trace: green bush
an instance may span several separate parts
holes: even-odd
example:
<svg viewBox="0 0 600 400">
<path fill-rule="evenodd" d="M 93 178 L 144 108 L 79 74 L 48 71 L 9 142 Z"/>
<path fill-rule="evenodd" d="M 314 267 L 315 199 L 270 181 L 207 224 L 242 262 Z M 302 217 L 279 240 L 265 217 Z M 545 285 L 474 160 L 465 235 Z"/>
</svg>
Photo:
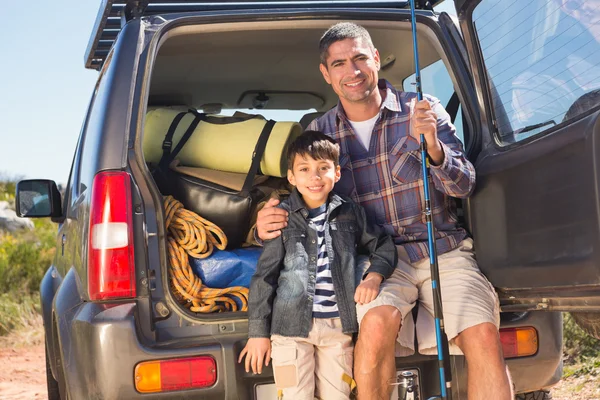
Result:
<svg viewBox="0 0 600 400">
<path fill-rule="evenodd" d="M 591 336 L 587 335 L 576 323 L 569 313 L 563 313 L 563 346 L 565 355 L 568 363 L 577 363 L 584 362 L 591 359 L 600 358 L 600 341 Z"/>
<path fill-rule="evenodd" d="M 15 329 L 33 324 L 39 311 L 39 289 L 40 283 L 46 271 L 52 263 L 55 252 L 57 225 L 46 218 L 34 220 L 34 230 L 11 233 L 0 232 L 0 336 L 5 335 Z M 12 205 L 16 185 L 14 181 L 0 181 L 0 201 L 9 201 Z"/>
<path fill-rule="evenodd" d="M 3 234 L 0 238 L 0 293 L 13 292 L 22 292 L 26 294 L 31 294 L 39 290 L 39 285 L 44 274 L 53 261 L 55 250 L 55 243 L 56 225 L 48 221 L 36 221 L 36 229 L 32 232 L 23 232 L 15 234 Z"/>
</svg>

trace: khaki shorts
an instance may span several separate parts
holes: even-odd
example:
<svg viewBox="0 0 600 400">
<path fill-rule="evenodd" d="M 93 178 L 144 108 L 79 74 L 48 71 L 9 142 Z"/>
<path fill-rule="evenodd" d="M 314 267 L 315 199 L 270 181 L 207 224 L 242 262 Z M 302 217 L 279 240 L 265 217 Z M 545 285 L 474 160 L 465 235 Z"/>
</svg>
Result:
<svg viewBox="0 0 600 400">
<path fill-rule="evenodd" d="M 443 307 L 443 315 L 446 333 L 450 342 L 450 354 L 463 354 L 453 340 L 459 333 L 466 329 L 482 323 L 493 323 L 498 329 L 500 321 L 498 297 L 493 287 L 479 269 L 474 257 L 473 244 L 472 239 L 465 239 L 453 250 L 438 256 L 438 260 Z M 415 323 L 411 312 L 417 301 L 419 307 L 416 325 L 419 354 L 437 354 L 429 257 L 411 264 L 406 251 L 398 245 L 398 264 L 392 276 L 382 283 L 378 297 L 370 303 L 356 306 L 359 323 L 368 310 L 378 306 L 387 305 L 396 307 L 402 315 L 401 328 L 397 338 L 396 356 L 405 356 L 415 354 L 414 343 Z M 360 263 L 364 271 L 368 266 L 368 261 Z"/>
<path fill-rule="evenodd" d="M 353 347 L 352 336 L 342 332 L 341 322 L 339 318 L 313 318 L 312 325 L 308 338 L 290 337 L 275 335 L 271 336 L 272 346 L 272 363 L 277 390 L 283 390 L 283 400 L 312 400 L 316 398 L 326 400 L 337 400 L 348 399 L 351 391 L 353 358 Z"/>
</svg>

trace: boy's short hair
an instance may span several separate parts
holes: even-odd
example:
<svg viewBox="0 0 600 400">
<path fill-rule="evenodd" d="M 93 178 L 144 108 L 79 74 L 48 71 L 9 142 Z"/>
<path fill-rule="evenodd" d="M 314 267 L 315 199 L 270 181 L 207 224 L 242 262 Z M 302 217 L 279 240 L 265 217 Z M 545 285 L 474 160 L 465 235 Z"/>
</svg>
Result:
<svg viewBox="0 0 600 400">
<path fill-rule="evenodd" d="M 287 155 L 288 169 L 293 170 L 293 165 L 296 155 L 304 156 L 308 155 L 316 160 L 329 160 L 333 161 L 336 168 L 339 164 L 339 159 L 340 147 L 333 139 L 319 131 L 308 130 L 296 138 L 291 144 L 288 149 Z"/>
</svg>

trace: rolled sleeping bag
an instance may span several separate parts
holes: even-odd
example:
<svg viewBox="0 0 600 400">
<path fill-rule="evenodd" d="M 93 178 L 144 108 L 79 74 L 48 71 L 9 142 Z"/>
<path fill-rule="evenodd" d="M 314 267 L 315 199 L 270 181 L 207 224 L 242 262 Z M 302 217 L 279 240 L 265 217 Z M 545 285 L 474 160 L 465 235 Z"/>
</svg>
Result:
<svg viewBox="0 0 600 400">
<path fill-rule="evenodd" d="M 248 173 L 252 159 L 252 154 L 266 120 L 259 118 L 252 118 L 247 120 L 229 123 L 211 123 L 210 121 L 201 121 L 198 126 L 176 158 L 182 166 L 198 167 L 229 172 Z M 270 134 L 260 166 L 261 171 L 264 175 L 283 177 L 287 175 L 287 148 L 292 141 L 303 132 L 300 124 L 296 122 L 277 122 Z M 172 121 L 181 110 L 169 108 L 159 108 L 148 111 L 146 116 L 145 129 L 143 140 L 143 149 L 146 162 L 158 163 L 163 153 L 162 144 Z M 183 117 L 174 134 L 172 148 L 173 150 L 194 118 L 193 114 L 189 113 Z M 211 115 L 209 119 L 220 118 L 227 122 L 229 117 Z"/>
</svg>

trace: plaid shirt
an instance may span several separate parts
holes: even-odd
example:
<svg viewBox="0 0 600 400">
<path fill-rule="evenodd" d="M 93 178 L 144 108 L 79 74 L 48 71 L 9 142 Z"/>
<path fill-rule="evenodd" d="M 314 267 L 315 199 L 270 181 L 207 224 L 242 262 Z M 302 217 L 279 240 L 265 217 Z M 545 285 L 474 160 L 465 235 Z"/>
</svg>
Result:
<svg viewBox="0 0 600 400">
<path fill-rule="evenodd" d="M 387 81 L 379 80 L 379 88 L 386 91 L 381 107 L 381 114 L 374 127 L 368 152 L 352 128 L 340 104 L 310 124 L 307 129 L 321 131 L 336 140 L 340 145 L 340 164 L 343 176 L 335 186 L 336 193 L 348 196 L 363 206 L 370 222 L 375 223 L 394 238 L 395 243 L 403 246 L 413 263 L 428 256 L 427 229 L 424 213 L 424 203 L 420 153 L 418 140 L 410 136 L 410 102 L 417 94 L 398 91 Z M 426 96 L 438 118 L 437 133 L 445 155 L 443 163 L 439 166 L 431 166 L 431 198 L 433 219 L 436 230 L 437 252 L 441 254 L 454 249 L 467 235 L 466 231 L 457 225 L 456 206 L 452 197 L 465 198 L 472 193 L 475 182 L 475 169 L 465 157 L 462 145 L 456 135 L 448 114 L 437 98 Z"/>
</svg>

